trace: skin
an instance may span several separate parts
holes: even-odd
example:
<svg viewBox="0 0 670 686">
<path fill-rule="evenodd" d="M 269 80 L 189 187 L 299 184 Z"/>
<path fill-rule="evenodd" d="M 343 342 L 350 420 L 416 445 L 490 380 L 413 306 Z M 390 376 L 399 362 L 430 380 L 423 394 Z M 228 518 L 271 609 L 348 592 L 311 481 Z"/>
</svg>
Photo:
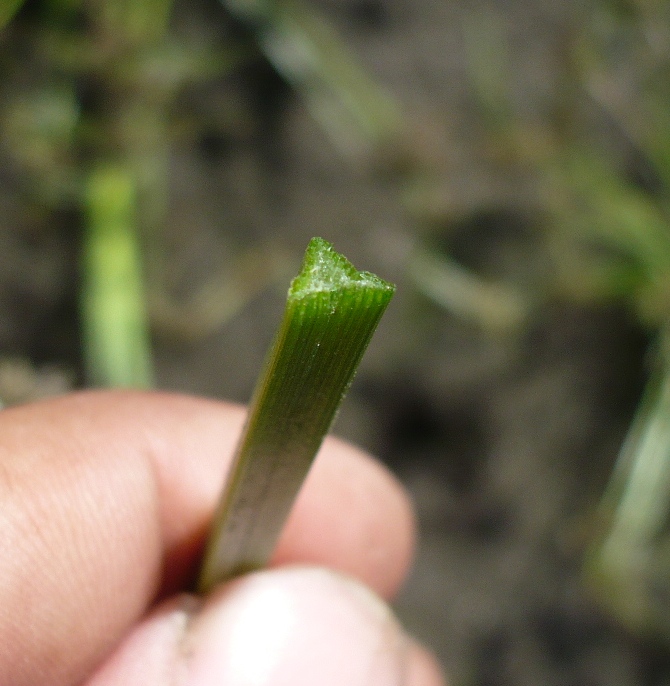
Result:
<svg viewBox="0 0 670 686">
<path fill-rule="evenodd" d="M 289 598 L 301 611 L 296 629 L 317 640 L 323 618 L 331 614 L 348 627 L 339 645 L 336 625 L 332 623 L 334 644 L 324 659 L 338 650 L 338 664 L 347 664 L 347 651 L 363 650 L 364 640 L 346 642 L 348 633 L 393 643 L 403 677 L 395 678 L 395 661 L 380 666 L 378 683 L 430 686 L 444 684 L 432 656 L 406 637 L 378 598 L 390 599 L 407 575 L 414 545 L 415 525 L 408 498 L 395 478 L 376 461 L 341 441 L 328 438 L 305 484 L 280 541 L 270 569 L 219 587 L 204 601 L 184 592 L 192 586 L 208 526 L 245 415 L 242 407 L 178 395 L 90 391 L 0 412 L 0 683 L 16 686 L 145 684 L 191 686 L 220 683 L 216 672 L 228 674 L 223 648 L 238 629 L 258 594 Z M 263 684 L 270 686 L 314 681 L 287 638 Z M 230 676 L 225 685 L 238 683 Z M 267 641 L 279 645 L 272 634 Z M 314 650 L 323 650 L 323 639 Z"/>
</svg>

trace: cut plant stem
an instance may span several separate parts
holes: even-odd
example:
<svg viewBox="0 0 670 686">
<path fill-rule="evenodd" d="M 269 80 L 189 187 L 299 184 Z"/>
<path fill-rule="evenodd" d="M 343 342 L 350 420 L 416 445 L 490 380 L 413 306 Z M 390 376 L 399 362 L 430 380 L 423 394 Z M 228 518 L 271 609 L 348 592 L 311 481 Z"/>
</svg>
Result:
<svg viewBox="0 0 670 686">
<path fill-rule="evenodd" d="M 395 290 L 394 286 L 367 272 L 359 272 L 324 239 L 314 238 L 308 245 L 301 271 L 291 284 L 283 319 L 253 397 L 247 421 L 221 499 L 207 547 L 197 590 L 204 593 L 222 580 L 265 566 L 268 562 L 299 489 L 330 426 L 374 331 Z"/>
</svg>

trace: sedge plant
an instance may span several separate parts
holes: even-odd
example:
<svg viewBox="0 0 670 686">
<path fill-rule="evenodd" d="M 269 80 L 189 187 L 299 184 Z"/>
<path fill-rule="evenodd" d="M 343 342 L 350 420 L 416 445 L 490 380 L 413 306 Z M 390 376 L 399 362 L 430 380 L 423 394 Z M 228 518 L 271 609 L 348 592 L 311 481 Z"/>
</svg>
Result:
<svg viewBox="0 0 670 686">
<path fill-rule="evenodd" d="M 363 354 L 395 290 L 394 286 L 370 273 L 357 270 L 324 239 L 314 238 L 308 245 L 301 270 L 290 285 L 284 315 L 254 393 L 246 425 L 224 488 L 207 547 L 197 589 L 204 593 L 221 581 L 264 566 L 268 561 L 299 489 L 350 385 Z"/>
</svg>

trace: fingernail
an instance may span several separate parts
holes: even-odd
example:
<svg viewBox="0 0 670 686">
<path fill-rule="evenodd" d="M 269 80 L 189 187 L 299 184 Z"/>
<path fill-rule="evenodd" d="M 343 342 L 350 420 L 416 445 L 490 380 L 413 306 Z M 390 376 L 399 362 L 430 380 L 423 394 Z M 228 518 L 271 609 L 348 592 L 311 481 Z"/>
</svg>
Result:
<svg viewBox="0 0 670 686">
<path fill-rule="evenodd" d="M 207 601 L 202 610 L 190 624 L 183 643 L 184 675 L 179 686 L 316 686 L 401 686 L 407 645 L 399 625 L 386 605 L 364 587 L 353 581 L 326 570 L 296 567 L 256 573 L 229 584 Z"/>
</svg>

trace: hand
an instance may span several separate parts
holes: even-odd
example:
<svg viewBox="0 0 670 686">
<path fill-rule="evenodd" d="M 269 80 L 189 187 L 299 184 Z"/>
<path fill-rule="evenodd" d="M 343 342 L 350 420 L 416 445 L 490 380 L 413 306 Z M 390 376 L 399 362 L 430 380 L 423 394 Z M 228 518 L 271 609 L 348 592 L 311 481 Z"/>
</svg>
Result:
<svg viewBox="0 0 670 686">
<path fill-rule="evenodd" d="M 405 637 L 381 598 L 390 598 L 403 579 L 412 553 L 414 531 L 410 506 L 400 486 L 382 466 L 344 443 L 328 439 L 296 503 L 270 568 L 223 585 L 205 600 L 180 592 L 192 583 L 209 522 L 244 417 L 242 408 L 211 401 L 171 395 L 111 392 L 78 394 L 0 412 L 0 684 L 11 686 L 215 686 L 438 686 L 443 683 L 432 656 Z"/>
</svg>

